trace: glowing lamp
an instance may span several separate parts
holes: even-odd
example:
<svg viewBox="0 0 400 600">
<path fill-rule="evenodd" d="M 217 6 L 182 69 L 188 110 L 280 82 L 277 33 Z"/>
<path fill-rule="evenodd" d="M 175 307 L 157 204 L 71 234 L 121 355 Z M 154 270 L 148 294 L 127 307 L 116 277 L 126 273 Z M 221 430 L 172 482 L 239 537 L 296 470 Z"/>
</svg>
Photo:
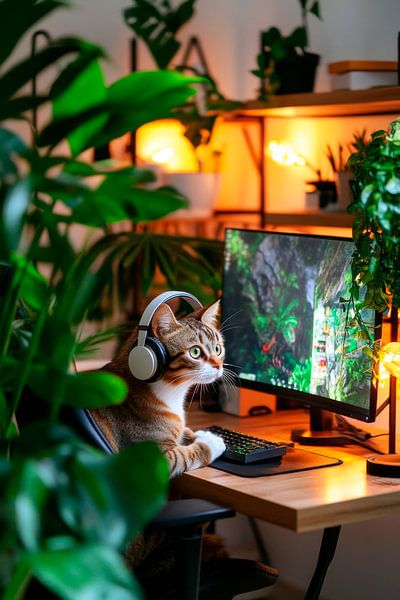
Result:
<svg viewBox="0 0 400 600">
<path fill-rule="evenodd" d="M 397 378 L 400 377 L 400 342 L 391 342 L 386 345 L 383 349 L 381 355 L 381 364 L 384 370 L 385 370 L 391 375 Z"/>
<path fill-rule="evenodd" d="M 389 417 L 393 423 L 393 432 L 388 434 L 392 439 L 389 438 L 389 454 L 367 458 L 367 473 L 374 475 L 388 477 L 400 477 L 400 454 L 396 454 L 395 433 L 395 421 L 397 394 L 397 380 L 400 376 L 400 342 L 390 342 L 380 351 L 380 374 L 385 372 L 391 376 L 389 406 L 389 410 L 392 411 L 392 417 Z"/>
<path fill-rule="evenodd" d="M 164 165 L 168 164 L 171 160 L 173 156 L 173 149 L 169 147 L 165 147 L 163 148 L 159 148 L 154 150 L 150 155 L 150 159 L 152 163 L 155 163 L 160 165 Z"/>
<path fill-rule="evenodd" d="M 154 164 L 162 166 L 164 171 L 169 172 L 191 172 L 199 170 L 196 155 L 193 146 L 184 135 L 185 128 L 180 122 L 172 119 L 165 119 L 156 121 L 146 124 L 138 129 L 137 134 L 137 155 L 141 163 Z"/>
</svg>

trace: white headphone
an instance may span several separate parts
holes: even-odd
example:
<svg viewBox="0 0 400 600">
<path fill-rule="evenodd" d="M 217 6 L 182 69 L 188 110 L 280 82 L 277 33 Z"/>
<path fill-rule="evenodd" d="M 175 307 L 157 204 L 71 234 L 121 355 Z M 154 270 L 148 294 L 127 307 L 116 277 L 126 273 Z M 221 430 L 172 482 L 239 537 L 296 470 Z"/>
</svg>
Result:
<svg viewBox="0 0 400 600">
<path fill-rule="evenodd" d="M 138 327 L 138 338 L 136 343 L 129 353 L 128 363 L 130 371 L 135 378 L 142 381 L 151 382 L 156 381 L 162 377 L 168 365 L 168 353 L 163 343 L 157 338 L 148 335 L 149 330 L 152 318 L 159 306 L 177 297 L 181 297 L 186 300 L 194 310 L 204 307 L 196 297 L 189 293 L 180 291 L 171 291 L 160 294 L 147 305 L 140 319 Z"/>
</svg>

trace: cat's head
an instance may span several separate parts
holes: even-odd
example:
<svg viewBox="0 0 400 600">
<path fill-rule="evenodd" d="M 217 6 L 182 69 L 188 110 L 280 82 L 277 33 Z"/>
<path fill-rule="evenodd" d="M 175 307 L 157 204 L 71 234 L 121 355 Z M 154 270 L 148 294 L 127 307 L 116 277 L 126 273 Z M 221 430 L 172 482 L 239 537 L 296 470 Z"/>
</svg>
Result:
<svg viewBox="0 0 400 600">
<path fill-rule="evenodd" d="M 152 319 L 152 325 L 153 335 L 161 340 L 167 351 L 169 358 L 168 365 L 163 378 L 171 384 L 195 383 L 210 384 L 223 375 L 223 364 L 225 353 L 223 337 L 217 326 L 217 317 L 219 310 L 219 301 L 209 307 L 205 307 L 177 320 L 169 306 L 165 304 L 160 305 Z"/>
</svg>

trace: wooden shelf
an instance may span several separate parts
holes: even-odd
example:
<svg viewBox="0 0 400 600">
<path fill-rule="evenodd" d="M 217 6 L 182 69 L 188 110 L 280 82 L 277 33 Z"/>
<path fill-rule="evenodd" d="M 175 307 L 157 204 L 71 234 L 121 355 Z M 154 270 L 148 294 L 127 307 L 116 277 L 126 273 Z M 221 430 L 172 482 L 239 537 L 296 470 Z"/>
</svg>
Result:
<svg viewBox="0 0 400 600">
<path fill-rule="evenodd" d="M 380 87 L 363 90 L 346 90 L 318 93 L 294 94 L 278 96 L 273 97 L 268 105 L 259 101 L 248 102 L 245 108 L 233 114 L 233 119 L 236 120 L 241 118 L 278 117 L 290 118 L 295 117 L 324 117 L 347 116 L 400 113 L 400 86 L 389 86 L 387 87 Z"/>
<path fill-rule="evenodd" d="M 327 210 L 321 210 L 317 211 L 307 211 L 296 213 L 267 213 L 265 216 L 265 222 L 266 226 L 305 226 L 303 225 L 311 226 L 332 227 L 351 228 L 353 223 L 354 217 L 345 211 Z"/>
</svg>

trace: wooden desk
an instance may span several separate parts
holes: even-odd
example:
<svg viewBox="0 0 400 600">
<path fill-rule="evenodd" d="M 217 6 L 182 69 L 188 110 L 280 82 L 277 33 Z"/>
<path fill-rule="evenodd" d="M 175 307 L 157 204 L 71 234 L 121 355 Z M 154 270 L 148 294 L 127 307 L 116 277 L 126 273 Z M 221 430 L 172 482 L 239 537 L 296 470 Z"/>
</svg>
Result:
<svg viewBox="0 0 400 600">
<path fill-rule="evenodd" d="M 308 450 L 341 459 L 344 464 L 307 471 L 254 478 L 243 478 L 208 467 L 203 468 L 184 474 L 174 482 L 174 487 L 181 492 L 220 503 L 248 516 L 255 517 L 297 532 L 325 529 L 320 553 L 319 562 L 325 557 L 326 561 L 317 575 L 317 570 L 304 599 L 318 599 L 325 574 L 334 553 L 341 525 L 400 513 L 400 479 L 380 478 L 366 474 L 365 457 L 374 453 L 360 446 L 352 445 L 345 448 L 331 447 L 301 447 Z M 269 439 L 289 440 L 291 429 L 307 427 L 309 418 L 305 411 L 280 411 L 267 416 L 240 418 L 221 413 L 207 413 L 196 410 L 189 413 L 189 424 L 194 430 L 213 424 L 218 424 Z M 378 439 L 382 450 L 386 452 L 387 440 L 386 436 Z"/>
</svg>

